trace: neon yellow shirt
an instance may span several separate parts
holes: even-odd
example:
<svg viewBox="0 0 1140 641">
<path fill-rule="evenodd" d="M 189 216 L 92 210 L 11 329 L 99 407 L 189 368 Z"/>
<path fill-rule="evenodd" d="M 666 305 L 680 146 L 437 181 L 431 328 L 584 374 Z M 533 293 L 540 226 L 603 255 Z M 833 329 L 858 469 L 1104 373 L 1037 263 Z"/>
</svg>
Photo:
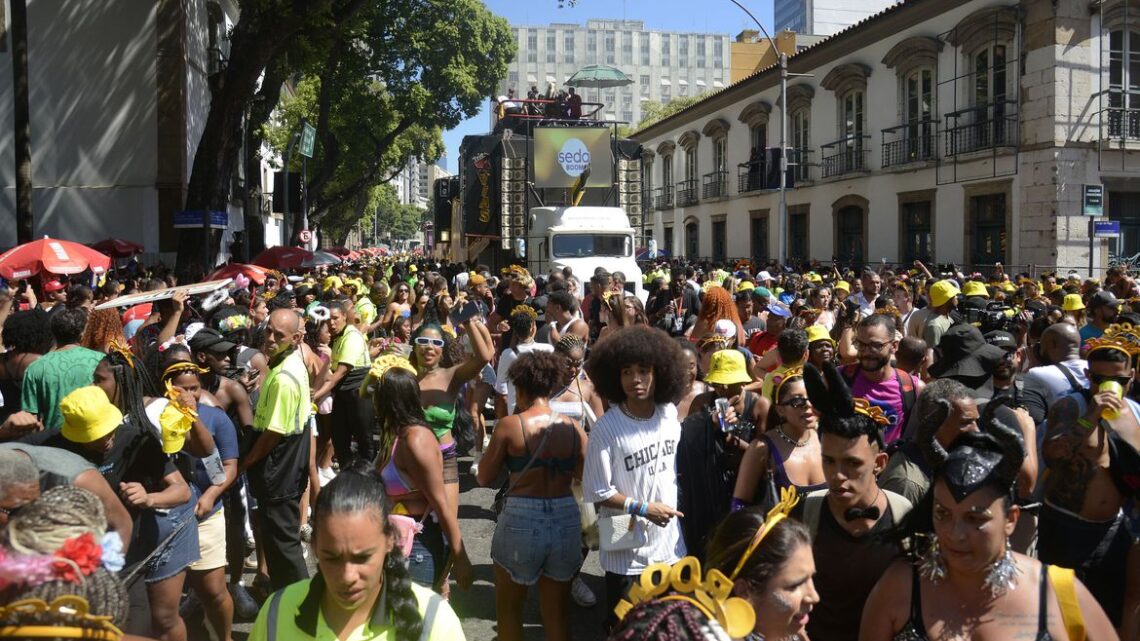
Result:
<svg viewBox="0 0 1140 641">
<path fill-rule="evenodd" d="M 340 335 L 331 342 L 332 355 L 330 361 L 330 370 L 335 371 L 340 364 L 347 364 L 354 368 L 368 366 L 370 362 L 368 347 L 368 341 L 362 333 L 354 326 L 348 325 Z"/>
<path fill-rule="evenodd" d="M 270 431 L 286 436 L 300 432 L 308 421 L 311 410 L 310 391 L 308 373 L 300 350 L 295 350 L 270 370 L 262 386 L 254 417 L 254 428 L 258 431 Z"/>
<path fill-rule="evenodd" d="M 316 636 L 312 636 L 298 628 L 296 620 L 300 607 L 308 594 L 311 580 L 304 580 L 284 588 L 277 610 L 275 641 L 289 641 L 313 639 L 335 641 L 339 638 L 328 626 L 318 607 L 316 617 Z M 412 589 L 418 601 L 419 611 L 425 622 L 426 634 L 420 638 L 429 641 L 465 641 L 461 623 L 449 604 L 437 594 L 429 589 L 413 584 Z M 396 631 L 388 612 L 386 600 L 382 594 L 375 607 L 371 620 L 352 631 L 345 641 L 394 641 Z M 262 606 L 249 636 L 248 641 L 270 641 L 268 619 L 275 595 Z"/>
</svg>

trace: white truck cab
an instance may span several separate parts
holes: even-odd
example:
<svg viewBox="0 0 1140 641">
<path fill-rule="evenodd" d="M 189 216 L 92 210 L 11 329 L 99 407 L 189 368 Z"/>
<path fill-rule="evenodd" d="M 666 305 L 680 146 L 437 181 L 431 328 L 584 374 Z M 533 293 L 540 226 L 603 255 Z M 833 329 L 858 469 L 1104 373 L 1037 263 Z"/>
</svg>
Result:
<svg viewBox="0 0 1140 641">
<path fill-rule="evenodd" d="M 597 267 L 604 267 L 609 273 L 620 272 L 625 276 L 625 290 L 636 295 L 644 302 L 646 297 L 642 281 L 642 273 L 635 260 L 635 231 L 630 225 L 626 213 L 619 207 L 582 206 L 578 207 L 537 207 L 530 210 L 530 229 L 525 247 L 529 271 L 536 276 L 569 266 L 576 277 L 584 283 L 588 282 Z"/>
</svg>

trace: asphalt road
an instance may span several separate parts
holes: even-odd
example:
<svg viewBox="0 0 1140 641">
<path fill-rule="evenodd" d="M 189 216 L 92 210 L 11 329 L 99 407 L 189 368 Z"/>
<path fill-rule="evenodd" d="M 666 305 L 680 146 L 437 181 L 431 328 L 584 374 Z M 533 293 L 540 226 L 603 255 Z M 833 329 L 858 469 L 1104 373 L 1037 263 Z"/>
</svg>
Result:
<svg viewBox="0 0 1140 641">
<path fill-rule="evenodd" d="M 451 603 L 462 621 L 467 641 L 492 641 L 496 637 L 495 591 L 490 550 L 495 525 L 490 509 L 495 491 L 478 487 L 469 472 L 471 458 L 464 458 L 460 460 L 461 484 L 460 525 L 475 571 L 475 581 L 470 589 L 463 591 L 452 585 Z M 571 637 L 577 641 L 600 641 L 605 638 L 601 631 L 604 618 L 603 607 L 600 603 L 603 599 L 603 573 L 599 567 L 596 553 L 591 553 L 582 572 L 586 582 L 596 594 L 599 604 L 589 608 L 582 608 L 571 602 Z M 524 612 L 524 640 L 539 641 L 544 638 L 538 606 L 537 587 L 529 591 L 525 602 L 520 604 Z M 206 641 L 210 638 L 203 628 L 201 615 L 187 621 L 190 641 Z M 234 628 L 233 641 L 245 641 L 252 623 L 237 623 Z M 253 574 L 247 572 L 245 582 L 247 586 L 252 584 Z M 315 569 L 310 554 L 310 569 Z"/>
</svg>

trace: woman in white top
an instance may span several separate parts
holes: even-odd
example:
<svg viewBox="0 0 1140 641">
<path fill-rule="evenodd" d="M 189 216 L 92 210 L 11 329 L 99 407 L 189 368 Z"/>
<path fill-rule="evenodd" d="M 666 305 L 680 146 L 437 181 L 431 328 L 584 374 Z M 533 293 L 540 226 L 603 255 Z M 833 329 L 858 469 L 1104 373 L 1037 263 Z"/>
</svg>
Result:
<svg viewBox="0 0 1140 641">
<path fill-rule="evenodd" d="M 533 352 L 550 352 L 554 349 L 551 344 L 535 342 L 537 311 L 526 305 L 518 305 L 512 311 L 508 321 L 510 325 L 513 344 L 505 349 L 501 354 L 496 372 L 496 381 L 494 387 L 496 394 L 496 417 L 502 418 L 515 412 L 516 400 L 515 387 L 507 375 L 511 366 L 521 354 Z"/>
<path fill-rule="evenodd" d="M 554 346 L 555 351 L 565 359 L 568 382 L 561 390 L 552 395 L 550 401 L 551 407 L 561 414 L 574 418 L 588 431 L 605 410 L 603 402 L 592 383 L 584 374 L 583 367 L 585 360 L 585 343 L 578 335 L 566 334 Z"/>
<path fill-rule="evenodd" d="M 606 610 L 610 614 L 626 590 L 645 568 L 654 563 L 673 563 L 686 554 L 677 517 L 683 516 L 677 509 L 675 458 L 681 427 L 673 400 L 685 391 L 684 359 L 678 345 L 663 332 L 643 325 L 619 329 L 593 348 L 586 369 L 597 390 L 612 406 L 591 430 L 583 476 L 584 497 L 598 504 L 602 531 L 600 562 L 606 573 Z M 619 532 L 625 524 L 633 534 L 607 540 L 607 534 Z M 611 613 L 608 625 L 612 627 L 615 620 Z"/>
</svg>

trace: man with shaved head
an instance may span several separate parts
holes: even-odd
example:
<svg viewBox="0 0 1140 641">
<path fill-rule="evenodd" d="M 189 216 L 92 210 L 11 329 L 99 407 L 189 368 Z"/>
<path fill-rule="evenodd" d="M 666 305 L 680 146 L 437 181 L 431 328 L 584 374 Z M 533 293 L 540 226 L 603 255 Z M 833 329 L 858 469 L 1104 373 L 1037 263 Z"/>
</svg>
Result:
<svg viewBox="0 0 1140 641">
<path fill-rule="evenodd" d="M 1030 369 L 1025 376 L 1021 400 L 1036 424 L 1040 426 L 1047 416 L 1048 408 L 1060 398 L 1072 392 L 1087 388 L 1088 384 L 1086 375 L 1087 363 L 1079 354 L 1081 339 L 1076 327 L 1069 323 L 1061 322 L 1049 326 L 1042 335 L 1037 356 L 1041 365 Z"/>
<path fill-rule="evenodd" d="M 297 346 L 300 342 L 302 330 L 299 314 L 293 309 L 276 309 L 268 316 L 262 349 L 269 361 L 269 371 L 263 383 L 254 416 L 254 428 L 259 436 L 240 462 L 240 469 L 247 473 L 251 490 L 257 501 L 257 515 L 269 570 L 271 587 L 275 591 L 309 576 L 302 552 L 300 534 L 300 498 L 308 480 L 310 395 L 309 377 L 305 362 Z"/>
</svg>

